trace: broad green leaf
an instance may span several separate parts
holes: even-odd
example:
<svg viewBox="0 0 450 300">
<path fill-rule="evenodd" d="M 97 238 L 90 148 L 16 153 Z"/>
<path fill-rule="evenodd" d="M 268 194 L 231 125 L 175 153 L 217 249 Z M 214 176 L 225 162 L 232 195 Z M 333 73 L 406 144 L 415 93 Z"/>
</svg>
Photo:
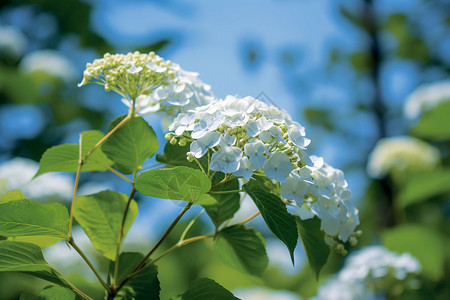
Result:
<svg viewBox="0 0 450 300">
<path fill-rule="evenodd" d="M 58 203 L 41 204 L 24 199 L 0 203 L 0 235 L 8 237 L 31 236 L 41 236 L 43 235 L 55 238 L 59 240 L 68 238 L 68 213 L 66 207 Z"/>
<path fill-rule="evenodd" d="M 115 299 L 134 300 L 159 300 L 160 284 L 158 277 L 157 265 L 152 265 L 129 280 L 119 292 Z M 120 254 L 119 261 L 119 265 L 117 282 L 121 282 L 129 273 L 131 273 L 144 258 L 144 255 L 140 253 L 128 252 Z M 111 261 L 110 266 L 110 270 L 108 278 L 108 282 L 111 282 L 114 271 L 115 264 Z"/>
<path fill-rule="evenodd" d="M 405 185 L 401 190 L 398 199 L 400 204 L 405 207 L 412 204 L 429 199 L 432 197 L 443 193 L 450 192 L 450 170 L 438 170 L 427 172 L 414 174 L 408 180 Z"/>
<path fill-rule="evenodd" d="M 418 225 L 407 224 L 383 231 L 381 235 L 384 244 L 389 250 L 401 253 L 407 252 L 418 259 L 422 266 L 422 274 L 436 281 L 441 278 L 444 273 L 445 257 L 448 250 L 445 243 L 446 239 L 433 229 Z"/>
<path fill-rule="evenodd" d="M 102 146 L 102 151 L 114 162 L 114 166 L 121 172 L 125 174 L 130 174 L 135 172 L 146 160 L 154 155 L 159 147 L 156 135 L 151 126 L 141 117 L 134 117 L 129 120 L 110 136 Z M 112 121 L 107 130 L 110 131 L 118 125 L 126 116 L 121 116 Z"/>
<path fill-rule="evenodd" d="M 293 254 L 298 241 L 297 225 L 294 216 L 287 212 L 286 206 L 280 198 L 274 194 L 266 192 L 256 180 L 251 180 L 243 186 L 244 189 L 258 208 L 265 222 L 271 231 L 287 246 L 293 263 L 294 263 L 294 258 Z"/>
<path fill-rule="evenodd" d="M 59 286 L 48 286 L 43 289 L 37 299 L 40 300 L 62 300 L 60 299 L 69 300 L 74 300 L 83 299 L 79 296 L 78 296 L 73 292 L 69 289 Z"/>
<path fill-rule="evenodd" d="M 245 227 L 241 225 L 234 225 L 225 228 L 218 233 L 214 243 L 214 247 L 224 261 L 230 266 L 242 272 L 258 276 L 262 274 L 268 264 L 268 260 L 265 248 L 265 244 L 262 236 L 253 229 Z"/>
<path fill-rule="evenodd" d="M 69 283 L 64 279 L 63 279 L 61 274 L 49 265 L 45 260 L 42 254 L 40 247 L 31 243 L 12 241 L 0 241 L 0 272 L 23 272 L 31 275 L 65 287 L 70 287 Z"/>
<path fill-rule="evenodd" d="M 231 219 L 240 207 L 240 195 L 237 191 L 236 193 L 216 194 L 210 194 L 218 203 L 214 205 L 203 206 L 217 229 L 224 221 Z M 229 181 L 211 190 L 213 191 L 224 191 L 239 190 L 239 182 L 237 178 Z M 215 184 L 221 180 L 218 179 L 214 180 L 213 177 L 213 181 Z M 223 174 L 217 178 L 223 179 Z"/>
<path fill-rule="evenodd" d="M 427 139 L 437 141 L 446 141 L 450 140 L 450 101 L 444 101 L 439 105 L 431 110 L 424 113 L 421 120 L 417 126 L 412 130 L 413 135 Z"/>
<path fill-rule="evenodd" d="M 164 154 L 156 154 L 156 160 L 161 163 L 163 163 L 167 166 L 184 166 L 194 168 L 199 168 L 195 162 L 189 162 L 187 159 L 187 154 L 190 150 L 190 144 L 184 145 L 186 146 L 173 145 L 167 142 L 164 148 Z"/>
<path fill-rule="evenodd" d="M 197 200 L 195 204 L 196 204 L 204 206 L 208 206 L 217 205 L 218 203 L 216 199 L 215 198 L 208 194 L 202 194 L 198 200 Z"/>
<path fill-rule="evenodd" d="M 20 190 L 15 190 L 9 192 L 0 199 L 0 204 L 3 203 L 11 201 L 21 200 L 25 200 L 26 198 Z"/>
<path fill-rule="evenodd" d="M 74 209 L 74 216 L 86 233 L 94 246 L 98 250 L 106 257 L 112 260 L 115 260 L 119 232 L 126 205 L 129 197 L 123 194 L 111 191 L 103 191 L 99 193 L 85 196 L 77 197 Z M 124 237 L 138 215 L 138 208 L 135 201 L 131 200 L 124 228 Z"/>
<path fill-rule="evenodd" d="M 181 295 L 171 298 L 174 300 L 207 300 L 236 300 L 240 298 L 235 297 L 232 293 L 216 282 L 214 280 L 206 278 L 200 278 L 195 280 L 190 283 L 188 289 Z"/>
<path fill-rule="evenodd" d="M 52 147 L 46 150 L 41 158 L 38 172 L 34 176 L 34 178 L 44 173 L 57 171 L 64 172 L 77 172 L 79 159 L 79 145 L 71 144 L 64 144 Z M 81 172 L 98 171 L 106 171 L 108 166 L 110 166 L 112 163 L 101 150 L 97 148 L 83 164 Z M 81 135 L 80 142 L 81 140 L 82 157 L 84 157 L 96 144 L 104 135 L 102 132 L 95 130 L 83 132 Z"/>
<path fill-rule="evenodd" d="M 59 237 L 40 235 L 36 235 L 34 236 L 26 236 L 8 237 L 8 239 L 6 240 L 17 241 L 26 242 L 35 244 L 42 248 L 45 248 L 52 245 L 61 240 L 61 238 Z"/>
<path fill-rule="evenodd" d="M 330 252 L 329 246 L 325 243 L 324 239 L 324 235 L 320 228 L 320 220 L 316 217 L 306 220 L 302 220 L 298 217 L 296 217 L 297 226 L 298 232 L 300 237 L 308 259 L 309 264 L 311 268 L 316 275 L 316 279 L 318 279 L 320 271 L 326 263 L 328 259 Z"/>
<path fill-rule="evenodd" d="M 202 194 L 206 194 L 210 190 L 211 184 L 210 179 L 200 171 L 187 167 L 182 166 L 169 169 L 154 169 L 140 174 L 136 179 L 136 189 L 143 194 L 158 198 L 177 200 L 183 200 L 195 203 L 200 198 Z"/>
</svg>

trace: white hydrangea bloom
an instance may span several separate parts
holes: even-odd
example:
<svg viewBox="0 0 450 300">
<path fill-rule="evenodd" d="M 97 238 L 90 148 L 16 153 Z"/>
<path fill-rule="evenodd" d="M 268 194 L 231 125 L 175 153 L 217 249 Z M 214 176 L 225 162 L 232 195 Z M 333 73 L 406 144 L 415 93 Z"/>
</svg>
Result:
<svg viewBox="0 0 450 300">
<path fill-rule="evenodd" d="M 385 299 L 384 295 L 389 292 L 390 288 L 395 285 L 402 284 L 406 287 L 414 287 L 415 276 L 421 271 L 421 266 L 417 259 L 407 253 L 399 254 L 392 252 L 381 246 L 369 246 L 349 256 L 343 268 L 339 273 L 328 280 L 319 288 L 317 296 L 312 299 L 323 300 L 360 300 Z"/>
<path fill-rule="evenodd" d="M 17 157 L 5 162 L 0 165 L 0 197 L 13 190 L 21 190 L 26 197 L 30 199 L 41 199 L 47 197 L 55 197 L 66 200 L 71 199 L 73 188 L 73 179 L 68 175 L 53 173 L 46 173 L 33 180 L 32 179 L 39 167 L 38 163 L 32 160 Z"/>
<path fill-rule="evenodd" d="M 210 103 L 214 98 L 210 86 L 198 79 L 198 73 L 184 71 L 180 66 L 160 57 L 153 52 L 146 54 L 134 53 L 112 55 L 108 53 L 101 59 L 97 59 L 92 63 L 88 63 L 80 86 L 92 83 L 103 85 L 106 91 L 115 91 L 123 97 L 122 102 L 129 107 L 134 109 L 137 114 L 145 114 L 160 111 L 172 116 L 198 106 Z"/>
<path fill-rule="evenodd" d="M 374 178 L 381 178 L 389 174 L 397 176 L 403 174 L 414 172 L 430 170 L 434 169 L 440 162 L 440 153 L 438 149 L 416 138 L 407 136 L 400 136 L 396 137 L 392 137 L 379 140 L 369 156 L 367 167 L 368 175 Z"/>
<path fill-rule="evenodd" d="M 324 163 L 323 158 L 307 155 L 305 151 L 310 142 L 306 135 L 304 127 L 291 119 L 290 115 L 285 111 L 269 105 L 251 97 L 240 98 L 228 95 L 224 100 L 218 100 L 178 115 L 169 127 L 170 133 L 165 137 L 172 143 L 184 144 L 191 142 L 189 156 L 193 159 L 199 159 L 209 152 L 210 158 L 209 168 L 213 171 L 219 171 L 249 180 L 255 171 L 264 172 L 265 176 L 280 183 L 281 196 L 295 207 L 294 212 L 304 219 L 316 216 L 321 220 L 321 228 L 326 234 L 326 241 L 344 255 L 345 251 L 341 243 L 350 240 L 351 244 L 356 244 L 358 234 L 354 232 L 359 223 L 358 210 L 350 203 L 351 194 L 347 187 L 343 172 Z M 303 204 L 305 197 L 307 203 Z"/>
<path fill-rule="evenodd" d="M 430 110 L 438 105 L 442 102 L 446 101 L 450 101 L 450 80 L 446 80 L 422 85 L 417 88 L 406 100 L 404 106 L 404 114 L 408 120 L 416 120 L 422 113 Z"/>
<path fill-rule="evenodd" d="M 293 292 L 281 290 L 274 290 L 266 288 L 258 287 L 251 287 L 247 288 L 239 288 L 232 291 L 234 295 L 240 299 L 247 300 L 274 300 L 272 299 L 281 300 L 301 300 L 301 297 Z"/>
</svg>

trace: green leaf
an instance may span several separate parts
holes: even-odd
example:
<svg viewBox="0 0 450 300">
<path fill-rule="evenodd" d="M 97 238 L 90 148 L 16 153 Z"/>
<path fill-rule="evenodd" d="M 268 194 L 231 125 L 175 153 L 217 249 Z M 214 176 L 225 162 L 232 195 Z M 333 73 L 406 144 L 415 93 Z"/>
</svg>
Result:
<svg viewBox="0 0 450 300">
<path fill-rule="evenodd" d="M 423 275 L 427 276 L 433 280 L 439 280 L 444 273 L 445 262 L 445 258 L 447 251 L 445 243 L 445 238 L 435 230 L 419 225 L 406 224 L 394 228 L 385 230 L 381 235 L 384 244 L 389 250 L 401 253 L 407 252 L 418 259 L 422 266 L 422 271 Z"/>
<path fill-rule="evenodd" d="M 66 208 L 62 205 L 58 203 L 41 204 L 25 199 L 14 200 L 12 197 L 9 202 L 0 202 L 0 235 L 8 237 L 33 236 L 41 236 L 43 235 L 55 238 L 55 240 L 68 239 L 68 213 Z M 17 194 L 16 196 L 20 198 L 21 196 Z"/>
<path fill-rule="evenodd" d="M 328 259 L 330 252 L 329 246 L 324 242 L 324 235 L 320 228 L 320 220 L 316 217 L 306 220 L 302 220 L 298 217 L 296 217 L 297 226 L 298 232 L 302 242 L 304 248 L 307 255 L 308 261 L 311 268 L 316 274 L 316 279 L 318 279 L 320 271 L 326 263 Z"/>
<path fill-rule="evenodd" d="M 38 298 L 38 300 L 60 300 L 62 299 L 67 300 L 71 300 L 82 299 L 74 293 L 69 289 L 63 287 L 57 286 L 46 286 L 41 292 Z"/>
<path fill-rule="evenodd" d="M 3 203 L 11 201 L 21 200 L 25 200 L 26 198 L 20 190 L 15 190 L 9 192 L 0 199 L 0 204 Z"/>
<path fill-rule="evenodd" d="M 159 147 L 156 135 L 151 126 L 141 117 L 134 117 L 129 120 L 110 136 L 102 146 L 102 151 L 114 162 L 114 166 L 121 172 L 125 174 L 130 174 L 135 172 L 146 160 L 154 155 Z M 112 121 L 107 130 L 110 131 L 118 125 L 126 116 L 121 116 Z"/>
<path fill-rule="evenodd" d="M 268 260 L 265 248 L 263 237 L 253 229 L 245 227 L 241 225 L 235 225 L 225 228 L 218 233 L 214 243 L 214 247 L 224 261 L 230 266 L 242 272 L 258 276 L 262 274 L 268 264 Z"/>
<path fill-rule="evenodd" d="M 53 268 L 45 261 L 40 248 L 36 245 L 30 243 L 13 241 L 0 241 L 0 272 L 23 272 L 59 285 L 71 288 L 70 284 L 64 279 L 60 273 Z"/>
<path fill-rule="evenodd" d="M 216 199 L 215 198 L 208 194 L 202 194 L 198 200 L 197 200 L 195 204 L 196 204 L 204 206 L 208 206 L 217 205 L 218 203 Z"/>
<path fill-rule="evenodd" d="M 219 194 L 210 194 L 218 203 L 214 205 L 203 206 L 217 229 L 225 221 L 232 218 L 239 208 L 240 206 L 240 194 L 237 192 L 233 193 Z M 239 190 L 239 182 L 237 178 L 235 178 L 211 190 L 212 191 L 226 191 Z M 217 178 L 220 178 L 212 181 L 216 184 L 224 177 L 223 173 L 222 172 L 222 176 Z"/>
<path fill-rule="evenodd" d="M 74 209 L 74 216 L 86 233 L 94 246 L 98 250 L 106 257 L 112 260 L 115 260 L 119 231 L 128 199 L 127 195 L 111 191 L 103 191 L 99 193 L 85 196 L 77 197 Z M 131 200 L 124 228 L 124 237 L 133 223 L 138 213 L 138 208 L 135 201 Z"/>
<path fill-rule="evenodd" d="M 182 166 L 169 169 L 155 169 L 142 173 L 137 177 L 135 186 L 138 191 L 146 195 L 158 198 L 177 200 L 183 200 L 196 203 L 195 202 L 200 199 L 202 194 L 206 194 L 210 189 L 211 185 L 210 179 L 200 171 L 187 167 Z"/>
<path fill-rule="evenodd" d="M 164 153 L 155 155 L 158 162 L 166 164 L 166 166 L 184 166 L 194 168 L 199 168 L 195 162 L 189 162 L 187 159 L 187 155 L 186 153 L 190 151 L 190 144 L 184 145 L 186 146 L 173 145 L 167 142 L 164 148 Z"/>
<path fill-rule="evenodd" d="M 18 241 L 32 243 L 42 248 L 45 248 L 52 245 L 61 240 L 61 238 L 59 237 L 40 235 L 37 235 L 33 236 L 26 236 L 8 237 L 7 240 L 16 241 Z"/>
<path fill-rule="evenodd" d="M 399 202 L 403 207 L 429 199 L 434 196 L 448 192 L 450 192 L 450 170 L 438 170 L 434 171 L 419 173 L 413 175 L 408 179 L 403 188 L 402 188 L 398 197 Z"/>
<path fill-rule="evenodd" d="M 437 106 L 431 110 L 424 113 L 421 120 L 418 125 L 414 128 L 412 130 L 413 135 L 423 138 L 435 141 L 446 141 L 450 140 L 450 118 L 448 117 L 450 114 L 450 101 L 444 101 Z"/>
<path fill-rule="evenodd" d="M 79 159 L 79 145 L 71 144 L 65 144 L 59 145 L 50 148 L 45 151 L 40 161 L 40 166 L 38 171 L 34 176 L 34 178 L 44 173 L 57 171 L 64 172 L 77 172 Z M 83 164 L 81 172 L 98 171 L 106 171 L 108 166 L 110 166 L 112 163 L 100 149 L 96 149 Z M 99 131 L 93 130 L 91 131 L 82 132 L 80 140 L 81 140 L 82 156 L 83 157 L 89 152 L 104 135 Z"/>
<path fill-rule="evenodd" d="M 190 300 L 235 300 L 240 298 L 235 297 L 232 293 L 216 282 L 214 280 L 206 278 L 200 278 L 195 280 L 190 283 L 188 289 L 181 295 L 177 297 L 171 299 Z"/>
<path fill-rule="evenodd" d="M 118 295 L 113 299 L 140 300 L 148 300 L 159 299 L 160 285 L 158 277 L 157 265 L 152 265 L 129 280 L 119 292 Z M 119 261 L 118 277 L 117 282 L 121 282 L 129 273 L 131 273 L 144 258 L 144 255 L 140 253 L 128 252 L 120 254 Z M 111 282 L 114 271 L 115 264 L 111 261 L 110 266 L 110 270 L 108 278 L 108 282 Z"/>
<path fill-rule="evenodd" d="M 246 184 L 243 187 L 258 208 L 264 220 L 268 227 L 274 234 L 278 238 L 288 247 L 292 262 L 294 265 L 294 251 L 297 244 L 298 236 L 296 222 L 294 216 L 287 212 L 287 209 L 281 198 L 274 194 L 266 192 L 260 184 L 256 180 L 252 179 Z"/>
</svg>

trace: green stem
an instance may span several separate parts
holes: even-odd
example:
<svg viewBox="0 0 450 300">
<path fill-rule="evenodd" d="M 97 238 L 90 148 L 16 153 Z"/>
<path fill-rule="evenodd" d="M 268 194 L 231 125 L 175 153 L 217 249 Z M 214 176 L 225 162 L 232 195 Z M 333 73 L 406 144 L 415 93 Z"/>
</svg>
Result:
<svg viewBox="0 0 450 300">
<path fill-rule="evenodd" d="M 128 199 L 123 216 L 119 232 L 116 251 L 116 257 L 115 262 L 114 275 L 112 284 L 115 285 L 117 278 L 118 274 L 119 264 L 120 249 L 123 241 L 124 229 L 126 221 L 127 216 L 131 202 L 136 192 L 136 189 L 133 185 L 133 188 Z"/>
<path fill-rule="evenodd" d="M 240 222 L 239 224 L 242 225 L 246 223 L 254 218 L 260 214 L 259 210 L 258 212 L 246 219 Z"/>
<path fill-rule="evenodd" d="M 70 238 L 68 242 L 78 253 L 81 256 L 91 269 L 102 285 L 109 293 L 110 289 L 97 270 L 86 255 L 84 253 L 76 244 L 72 238 Z"/>
<path fill-rule="evenodd" d="M 233 175 L 231 176 L 227 176 L 219 182 L 212 186 L 211 189 L 213 189 L 231 180 L 235 178 L 235 176 Z"/>
<path fill-rule="evenodd" d="M 106 166 L 107 169 L 116 175 L 123 179 L 131 184 L 133 184 L 133 182 L 132 181 L 128 179 L 119 172 L 113 168 L 109 166 Z"/>
<path fill-rule="evenodd" d="M 203 173 L 203 174 L 207 175 L 207 174 L 204 169 L 203 167 L 197 158 L 194 157 L 194 160 L 200 168 Z"/>
<path fill-rule="evenodd" d="M 180 242 L 181 241 L 185 239 L 185 237 L 190 229 L 197 220 L 205 211 L 205 209 L 202 209 L 198 215 L 190 221 L 188 225 L 183 232 L 180 238 Z"/>
</svg>

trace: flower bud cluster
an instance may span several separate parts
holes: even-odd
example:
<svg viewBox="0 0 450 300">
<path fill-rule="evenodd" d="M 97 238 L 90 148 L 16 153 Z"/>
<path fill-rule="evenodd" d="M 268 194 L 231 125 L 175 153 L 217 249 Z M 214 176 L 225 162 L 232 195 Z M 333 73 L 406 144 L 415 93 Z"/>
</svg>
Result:
<svg viewBox="0 0 450 300">
<path fill-rule="evenodd" d="M 333 168 L 324 163 L 322 158 L 307 155 L 306 150 L 311 141 L 306 136 L 304 127 L 298 123 L 293 121 L 287 112 L 250 97 L 241 98 L 229 96 L 222 100 L 218 100 L 178 115 L 169 127 L 170 133 L 165 136 L 172 144 L 185 144 L 191 142 L 188 156 L 190 160 L 201 158 L 209 152 L 210 156 L 209 169 L 244 178 L 249 180 L 256 170 L 262 170 L 266 176 L 280 183 L 281 196 L 296 207 L 295 211 L 303 220 L 315 216 L 322 220 L 322 229 L 326 234 L 326 241 L 341 253 L 345 254 L 342 242 L 356 244 L 358 235 L 354 231 L 359 222 L 357 209 L 350 202 L 351 195 L 342 171 Z"/>
<path fill-rule="evenodd" d="M 418 283 L 416 278 L 421 269 L 421 266 L 417 259 L 407 253 L 399 254 L 392 252 L 381 246 L 369 246 L 349 256 L 343 269 L 319 288 L 318 294 L 314 299 L 329 300 L 334 299 L 347 300 L 376 299 L 375 295 L 382 293 L 392 294 L 392 289 L 396 289 L 400 286 L 403 288 L 414 288 Z"/>
<path fill-rule="evenodd" d="M 115 91 L 123 97 L 122 102 L 136 112 L 142 114 L 159 111 L 164 111 L 170 115 L 174 115 L 178 112 L 182 111 L 195 106 L 207 104 L 214 99 L 210 86 L 205 84 L 197 78 L 198 74 L 181 69 L 180 66 L 160 57 L 153 52 L 142 54 L 137 51 L 133 53 L 112 55 L 108 53 L 101 59 L 97 59 L 87 65 L 83 75 L 83 80 L 78 87 L 91 83 L 103 85 L 106 91 Z"/>
</svg>

